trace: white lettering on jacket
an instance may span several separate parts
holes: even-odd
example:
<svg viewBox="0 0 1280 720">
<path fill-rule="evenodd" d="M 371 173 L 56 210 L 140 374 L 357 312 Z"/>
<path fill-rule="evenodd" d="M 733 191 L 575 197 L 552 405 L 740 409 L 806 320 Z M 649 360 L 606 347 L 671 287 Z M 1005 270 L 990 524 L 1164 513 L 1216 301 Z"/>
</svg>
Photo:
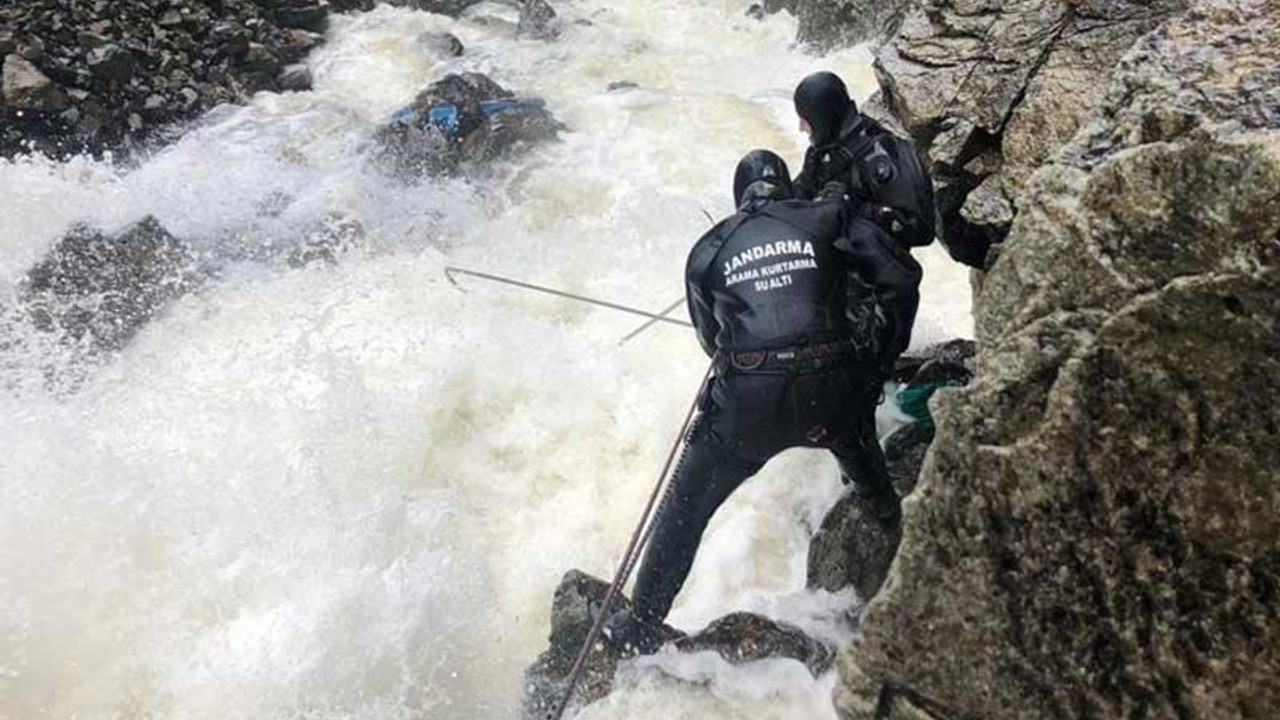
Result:
<svg viewBox="0 0 1280 720">
<path fill-rule="evenodd" d="M 724 262 L 723 271 L 727 288 L 742 282 L 759 280 L 765 278 L 775 277 L 774 282 L 756 283 L 754 287 L 758 290 L 777 289 L 791 284 L 790 272 L 817 269 L 816 254 L 812 241 L 782 240 L 757 245 L 743 250 L 729 260 Z M 762 260 L 782 256 L 800 256 L 800 259 L 793 259 L 762 266 L 752 266 Z"/>
</svg>

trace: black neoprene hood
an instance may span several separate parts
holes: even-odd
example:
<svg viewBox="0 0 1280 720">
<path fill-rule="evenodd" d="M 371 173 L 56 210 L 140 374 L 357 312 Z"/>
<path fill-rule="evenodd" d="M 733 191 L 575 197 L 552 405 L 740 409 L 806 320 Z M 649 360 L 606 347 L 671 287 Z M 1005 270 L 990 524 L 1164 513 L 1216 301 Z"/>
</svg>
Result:
<svg viewBox="0 0 1280 720">
<path fill-rule="evenodd" d="M 745 155 L 737 165 L 734 178 L 734 194 L 735 206 L 740 206 L 748 187 L 757 182 L 766 182 L 775 189 L 773 195 L 783 198 L 790 198 L 794 196 L 790 175 L 784 160 L 776 154 L 768 150 L 756 149 Z"/>
<path fill-rule="evenodd" d="M 811 141 L 815 147 L 830 144 L 836 140 L 844 120 L 849 112 L 856 109 L 856 105 L 849 97 L 846 86 L 840 78 L 833 73 L 824 71 L 811 74 L 805 77 L 796 88 L 793 98 L 797 114 L 808 122 L 812 129 Z"/>
</svg>

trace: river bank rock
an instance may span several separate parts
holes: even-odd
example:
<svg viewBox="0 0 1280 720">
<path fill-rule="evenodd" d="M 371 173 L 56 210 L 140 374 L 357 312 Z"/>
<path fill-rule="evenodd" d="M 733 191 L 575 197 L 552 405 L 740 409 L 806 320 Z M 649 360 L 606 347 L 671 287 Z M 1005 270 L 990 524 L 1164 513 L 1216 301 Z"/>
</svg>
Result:
<svg viewBox="0 0 1280 720">
<path fill-rule="evenodd" d="M 991 248 L 1003 240 L 1017 212 L 1017 200 L 1032 172 L 1074 135 L 1088 117 L 1101 106 L 1108 81 L 1122 55 L 1143 35 L 1188 6 L 1185 0 L 1077 2 L 1070 0 L 1022 0 L 1010 3 L 958 3 L 947 0 L 922 0 L 908 11 L 896 39 L 878 52 L 876 71 L 887 102 L 921 152 L 934 179 L 941 222 L 940 237 L 955 259 L 977 269 L 985 269 Z"/>
<path fill-rule="evenodd" d="M 478 73 L 449 74 L 430 85 L 375 134 L 375 155 L 385 166 L 406 177 L 429 175 L 452 175 L 516 156 L 539 143 L 554 140 L 565 127 L 535 98 L 520 98 L 485 75 Z M 444 113 L 433 118 L 433 111 Z"/>
<path fill-rule="evenodd" d="M 808 554 L 807 586 L 836 592 L 852 584 L 859 598 L 865 602 L 877 594 L 887 577 L 901 539 L 901 526 L 880 521 L 855 493 L 849 492 L 829 511 L 811 541 Z M 975 344 L 970 340 L 957 339 L 905 354 L 896 361 L 894 379 L 901 384 L 899 398 L 917 391 L 916 401 L 923 406 L 940 387 L 967 385 L 971 379 Z M 920 418 L 897 429 L 883 441 L 888 472 L 898 495 L 905 498 L 914 491 L 928 449 L 934 437 L 934 428 L 926 406 Z"/>
<path fill-rule="evenodd" d="M 799 21 L 797 41 L 813 50 L 821 52 L 865 42 L 881 43 L 893 37 L 900 27 L 912 0 L 793 0 L 791 9 Z"/>
<path fill-rule="evenodd" d="M 1017 198 L 1017 215 L 975 308 L 979 348 L 973 384 L 946 393 L 934 403 L 938 430 L 915 493 L 904 507 L 904 536 L 887 584 L 865 610 L 861 635 L 840 653 L 837 707 L 845 720 L 893 717 L 1083 720 L 1087 718 L 1228 719 L 1273 717 L 1280 702 L 1280 407 L 1280 202 L 1280 16 L 1273 3 L 1250 0 L 1208 0 L 1165 20 L 1126 51 L 1094 112 L 1052 162 L 1030 174 Z M 1116 28 L 1103 22 L 1096 30 L 1106 50 Z"/>
<path fill-rule="evenodd" d="M 819 588 L 835 592 L 852 585 L 859 599 L 864 602 L 877 594 L 885 581 L 901 540 L 901 527 L 899 522 L 880 520 L 855 492 L 847 492 L 826 515 L 822 524 L 811 540 L 808 553 L 807 582 L 810 588 Z"/>
<path fill-rule="evenodd" d="M 564 577 L 556 590 L 552 606 L 549 648 L 527 669 L 523 716 L 529 720 L 542 720 L 564 696 L 570 671 L 593 623 L 592 610 L 601 604 L 608 591 L 608 583 L 577 570 L 570 570 Z M 769 658 L 791 658 L 805 664 L 815 676 L 829 668 L 833 658 L 831 649 L 792 626 L 749 613 L 739 612 L 720 618 L 698 633 L 688 635 L 668 626 L 663 627 L 669 650 L 684 652 L 715 651 L 728 662 L 738 664 Z M 582 707 L 606 696 L 612 691 L 614 674 L 621 659 L 609 644 L 600 640 L 589 655 L 582 675 L 575 689 L 570 708 Z M 616 610 L 630 609 L 630 601 L 623 597 L 617 602 Z"/>
<path fill-rule="evenodd" d="M 67 0 L 36 0 L 0 5 L 0 45 L 4 83 L 0 99 L 0 157 L 34 150 L 59 158 L 81 152 L 100 154 L 108 150 L 125 150 L 162 138 L 167 129 L 196 117 L 218 104 L 244 102 L 256 92 L 309 89 L 309 79 L 298 64 L 322 41 L 331 6 L 322 0 L 220 0 L 211 3 L 186 0 L 114 0 L 110 2 L 71 2 Z"/>
<path fill-rule="evenodd" d="M 29 270 L 22 288 L 21 302 L 33 325 L 93 354 L 123 349 L 128 340 L 167 304 L 198 286 L 200 277 L 186 245 L 171 234 L 154 218 L 148 217 L 113 235 L 83 225 L 72 230 L 51 249 L 47 256 Z"/>
<path fill-rule="evenodd" d="M 795 16 L 798 22 L 796 42 L 812 51 L 821 53 L 866 42 L 880 44 L 893 38 L 901 24 L 911 4 L 911 0 L 886 0 L 879 2 L 868 0 L 765 0 L 751 5 L 746 12 L 747 16 L 756 19 L 763 19 L 767 16 L 785 11 Z"/>
</svg>

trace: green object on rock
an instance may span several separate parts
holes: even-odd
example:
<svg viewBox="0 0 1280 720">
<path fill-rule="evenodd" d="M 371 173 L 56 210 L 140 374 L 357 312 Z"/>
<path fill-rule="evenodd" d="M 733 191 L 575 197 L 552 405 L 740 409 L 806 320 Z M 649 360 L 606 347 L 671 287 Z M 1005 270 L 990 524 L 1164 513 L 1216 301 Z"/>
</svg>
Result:
<svg viewBox="0 0 1280 720">
<path fill-rule="evenodd" d="M 944 387 L 959 386 L 960 382 L 949 380 L 924 383 L 905 387 L 897 393 L 896 400 L 900 409 L 924 427 L 931 438 L 935 428 L 934 421 L 928 406 L 928 401 L 937 390 Z"/>
</svg>

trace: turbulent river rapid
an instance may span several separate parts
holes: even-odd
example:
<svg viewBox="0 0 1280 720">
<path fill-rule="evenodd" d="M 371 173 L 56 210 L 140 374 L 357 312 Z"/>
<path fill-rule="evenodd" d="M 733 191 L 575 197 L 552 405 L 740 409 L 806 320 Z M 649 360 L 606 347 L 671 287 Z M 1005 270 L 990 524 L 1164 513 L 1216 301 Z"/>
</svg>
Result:
<svg viewBox="0 0 1280 720">
<path fill-rule="evenodd" d="M 27 326 L 27 354 L 8 359 L 0 387 L 0 720 L 504 719 L 517 717 L 523 669 L 544 648 L 552 592 L 565 569 L 611 574 L 706 364 L 692 331 L 661 325 L 620 346 L 637 321 L 629 316 L 477 281 L 447 282 L 441 268 L 452 263 L 656 310 L 681 297 L 685 253 L 713 215 L 728 213 L 733 163 L 752 147 L 771 147 L 798 165 L 803 146 L 790 103 L 791 88 L 808 71 L 833 68 L 863 97 L 874 85 L 867 52 L 855 49 L 819 58 L 795 50 L 793 18 L 747 19 L 746 0 L 580 0 L 556 5 L 569 23 L 558 43 L 514 40 L 510 28 L 392 8 L 335 18 L 327 44 L 311 56 L 314 92 L 259 96 L 250 106 L 216 111 L 174 144 L 129 169 L 90 159 L 0 161 L 0 304 L 11 304 L 24 273 L 77 221 L 114 230 L 151 213 L 219 270 L 215 280 L 166 309 L 116 357 L 87 371 L 72 391 L 49 387 L 62 350 Z M 779 458 L 729 502 L 714 522 L 671 621 L 691 631 L 736 608 L 764 612 L 834 641 L 849 638 L 844 611 L 853 597 L 804 591 L 807 539 L 841 490 L 834 462 L 822 453 L 794 451 Z M 377 124 L 435 78 L 461 70 L 480 70 L 521 94 L 539 95 L 569 128 L 562 141 L 473 179 L 400 184 L 373 167 L 367 144 Z M 618 693 L 581 713 L 581 718 L 830 718 L 830 676 L 816 681 L 794 660 L 735 668 L 705 655 L 660 658 L 624 667 Z M 937 248 L 929 248 L 916 346 L 971 332 L 967 275 Z M 286 242 L 331 211 L 359 220 L 366 236 L 337 262 L 294 269 L 261 250 Z M 436 60 L 414 40 L 440 28 L 460 36 L 468 52 L 447 62 Z M 262 212 L 268 198 L 291 199 L 277 215 Z M 640 89 L 608 93 L 609 82 L 626 80 Z"/>
</svg>

